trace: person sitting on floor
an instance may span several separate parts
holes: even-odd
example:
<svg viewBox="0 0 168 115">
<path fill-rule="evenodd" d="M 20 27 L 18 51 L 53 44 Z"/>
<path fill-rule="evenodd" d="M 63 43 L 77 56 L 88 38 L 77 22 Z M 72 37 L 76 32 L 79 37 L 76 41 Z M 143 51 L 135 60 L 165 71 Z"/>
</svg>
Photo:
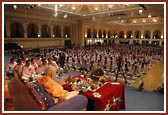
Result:
<svg viewBox="0 0 168 115">
<path fill-rule="evenodd" d="M 27 80 L 30 81 L 28 80 L 33 80 L 34 75 L 36 74 L 34 69 L 31 65 L 31 61 L 29 59 L 28 61 L 27 59 L 26 64 L 27 65 L 23 66 L 22 75 L 21 79 Z"/>
<path fill-rule="evenodd" d="M 48 64 L 48 60 L 44 58 L 42 60 L 42 64 L 40 65 L 39 66 L 36 70 L 36 73 L 39 74 L 44 75 L 46 70 L 49 66 Z"/>
<path fill-rule="evenodd" d="M 68 91 L 63 89 L 62 85 L 54 81 L 54 79 L 56 76 L 56 68 L 54 67 L 48 67 L 46 71 L 46 72 L 45 76 L 41 77 L 36 80 L 36 82 L 44 86 L 45 90 L 54 97 L 55 104 L 56 103 L 57 103 L 64 100 L 67 100 L 79 94 L 79 92 L 77 91 L 68 92 Z"/>
<path fill-rule="evenodd" d="M 21 58 L 20 57 L 17 61 L 17 63 L 15 67 L 13 68 L 13 72 L 14 76 L 18 76 L 20 79 L 22 75 L 22 70 L 24 65 L 23 65 L 22 61 L 23 62 Z"/>
<path fill-rule="evenodd" d="M 17 64 L 14 59 L 15 58 L 11 58 L 9 63 L 8 63 L 6 67 L 5 74 L 6 75 L 9 77 L 13 76 L 13 70 L 14 68 Z"/>
</svg>

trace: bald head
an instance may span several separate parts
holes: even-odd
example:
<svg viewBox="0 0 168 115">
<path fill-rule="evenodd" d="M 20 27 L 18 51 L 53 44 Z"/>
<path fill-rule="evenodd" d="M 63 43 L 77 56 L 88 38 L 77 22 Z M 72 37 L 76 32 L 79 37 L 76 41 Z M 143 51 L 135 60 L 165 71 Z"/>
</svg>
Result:
<svg viewBox="0 0 168 115">
<path fill-rule="evenodd" d="M 47 68 L 46 71 L 46 76 L 48 76 L 52 78 L 53 80 L 56 76 L 56 71 L 57 71 L 56 67 L 52 66 L 51 66 Z"/>
</svg>

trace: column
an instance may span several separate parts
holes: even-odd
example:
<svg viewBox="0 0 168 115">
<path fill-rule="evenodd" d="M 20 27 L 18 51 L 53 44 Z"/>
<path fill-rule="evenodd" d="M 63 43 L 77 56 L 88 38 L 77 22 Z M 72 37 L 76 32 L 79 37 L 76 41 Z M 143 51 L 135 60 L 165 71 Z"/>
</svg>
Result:
<svg viewBox="0 0 168 115">
<path fill-rule="evenodd" d="M 64 35 L 64 27 L 65 26 L 61 25 L 61 38 L 62 38 L 66 37 Z"/>
<path fill-rule="evenodd" d="M 93 28 L 91 28 L 91 38 L 93 38 Z"/>
<path fill-rule="evenodd" d="M 27 25 L 28 27 L 27 22 L 24 22 L 24 38 L 27 38 L 28 37 L 27 30 Z"/>
<path fill-rule="evenodd" d="M 159 41 L 159 46 L 162 46 L 162 42 L 164 41 L 160 40 Z"/>
<path fill-rule="evenodd" d="M 132 31 L 132 39 L 135 39 L 135 31 Z"/>
<path fill-rule="evenodd" d="M 124 39 L 127 39 L 127 31 L 124 31 Z"/>
<path fill-rule="evenodd" d="M 144 39 L 144 31 L 142 29 L 141 32 L 140 39 Z"/>
<path fill-rule="evenodd" d="M 84 30 L 84 38 L 88 38 L 88 33 L 87 29 L 89 28 L 85 27 Z"/>
<path fill-rule="evenodd" d="M 164 39 L 164 30 L 161 30 L 161 34 L 160 38 L 163 39 Z"/>
<path fill-rule="evenodd" d="M 150 40 L 151 39 L 153 39 L 153 30 L 151 30 Z"/>
<path fill-rule="evenodd" d="M 152 42 L 152 40 L 149 40 L 149 44 L 153 43 Z"/>
<path fill-rule="evenodd" d="M 129 41 L 129 44 L 133 44 L 133 40 L 131 38 Z"/>
<path fill-rule="evenodd" d="M 77 39 L 78 45 L 79 46 L 84 46 L 84 30 L 82 22 L 82 20 L 78 20 L 77 22 L 78 34 L 77 38 L 78 40 Z"/>
<path fill-rule="evenodd" d="M 38 37 L 42 38 L 41 37 L 42 35 L 41 34 L 41 24 L 38 24 Z"/>
<path fill-rule="evenodd" d="M 51 28 L 50 32 L 51 36 L 51 38 L 55 37 L 54 33 L 53 32 L 53 25 L 51 25 L 50 28 Z"/>
<path fill-rule="evenodd" d="M 152 43 L 152 39 L 154 39 L 153 36 L 153 30 L 151 30 L 150 33 L 151 33 L 149 41 L 149 45 L 153 44 Z"/>
</svg>

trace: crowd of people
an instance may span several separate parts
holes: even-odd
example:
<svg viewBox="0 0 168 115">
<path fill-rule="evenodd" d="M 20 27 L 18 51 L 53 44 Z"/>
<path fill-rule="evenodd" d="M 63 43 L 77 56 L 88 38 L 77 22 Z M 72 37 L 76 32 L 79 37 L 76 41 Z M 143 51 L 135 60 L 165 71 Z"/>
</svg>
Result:
<svg viewBox="0 0 168 115">
<path fill-rule="evenodd" d="M 117 71 L 118 68 L 119 70 L 118 71 L 128 73 L 135 75 L 137 75 L 147 71 L 151 66 L 153 61 L 162 60 L 164 55 L 164 51 L 163 47 L 159 47 L 135 45 L 120 45 L 112 44 L 114 45 L 98 46 L 89 47 L 73 48 L 69 49 L 65 48 L 60 48 L 52 47 L 41 50 L 39 52 L 32 50 L 28 53 L 24 53 L 27 51 L 22 52 L 22 55 L 16 56 L 15 54 L 15 59 L 17 56 L 17 60 L 16 62 L 11 53 L 10 55 L 12 57 L 10 61 L 6 66 L 5 76 L 6 75 L 10 75 L 10 73 L 13 73 L 20 77 L 25 77 L 29 79 L 33 77 L 34 75 L 38 74 L 42 75 L 45 74 L 45 70 L 50 66 L 54 66 L 57 70 L 57 72 L 59 72 L 59 68 L 72 67 L 74 66 L 79 67 L 84 67 L 88 69 L 90 71 L 101 68 L 110 72 Z M 9 52 L 5 54 L 9 54 L 11 52 Z M 30 54 L 32 55 L 27 55 Z"/>
</svg>

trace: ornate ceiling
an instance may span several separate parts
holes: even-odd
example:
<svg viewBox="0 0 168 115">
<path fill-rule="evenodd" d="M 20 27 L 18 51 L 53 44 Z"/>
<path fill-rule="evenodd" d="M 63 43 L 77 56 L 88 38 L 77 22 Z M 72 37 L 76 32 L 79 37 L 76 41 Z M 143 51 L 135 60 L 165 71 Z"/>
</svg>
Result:
<svg viewBox="0 0 168 115">
<path fill-rule="evenodd" d="M 54 9 L 57 8 L 57 10 L 61 12 L 65 12 L 78 15 L 83 16 L 87 16 L 100 14 L 113 12 L 127 10 L 136 9 L 140 8 L 136 5 L 120 4 L 40 4 L 37 6 L 44 8 Z"/>
<path fill-rule="evenodd" d="M 14 5 L 5 5 L 6 9 L 9 9 L 9 6 L 16 10 L 20 9 L 24 7 L 27 13 L 30 12 L 33 14 L 46 16 L 53 15 L 54 18 L 70 20 L 83 20 L 84 22 L 93 23 L 101 23 L 109 25 L 111 24 L 130 25 L 134 25 L 157 24 L 164 23 L 164 4 L 130 4 L 118 4 L 110 2 L 111 3 L 106 2 L 102 4 L 102 3 L 97 4 L 91 3 L 93 4 L 84 3 L 80 3 L 75 4 L 68 3 L 64 4 L 37 4 L 17 4 L 15 9 Z"/>
</svg>

